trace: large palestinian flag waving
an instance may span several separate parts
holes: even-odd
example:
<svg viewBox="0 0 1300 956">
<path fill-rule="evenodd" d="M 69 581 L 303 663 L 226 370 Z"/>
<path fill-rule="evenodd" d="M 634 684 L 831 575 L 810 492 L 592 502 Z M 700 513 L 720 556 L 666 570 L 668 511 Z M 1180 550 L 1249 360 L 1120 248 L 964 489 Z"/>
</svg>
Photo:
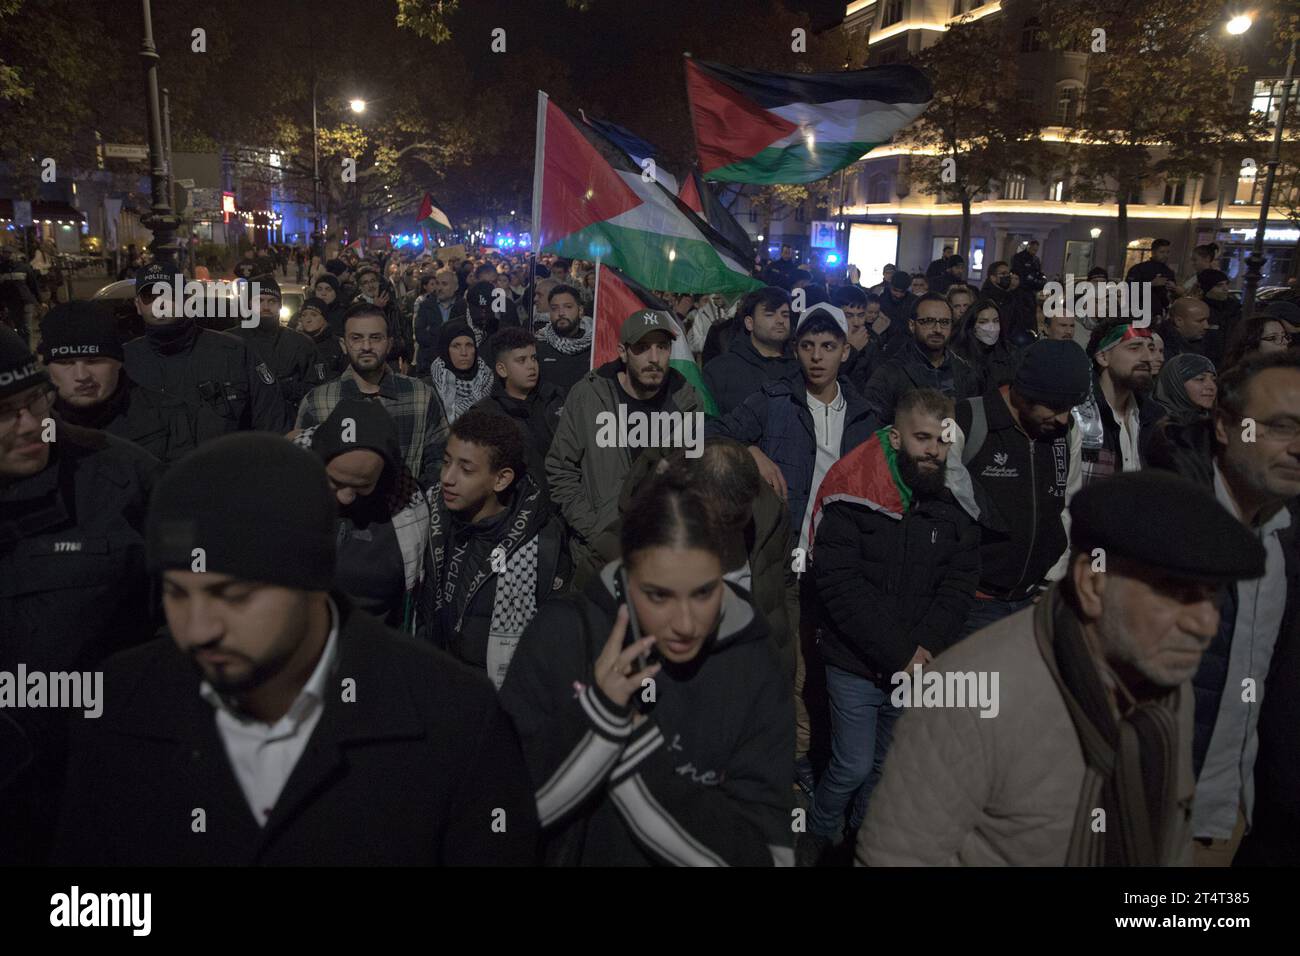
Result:
<svg viewBox="0 0 1300 956">
<path fill-rule="evenodd" d="M 540 91 L 533 213 L 537 250 L 615 266 L 648 288 L 665 291 L 734 293 L 750 291 L 763 285 L 751 275 L 752 255 L 746 250 L 736 250 L 672 192 L 650 178 L 622 151 L 588 123 L 574 122 Z"/>
<path fill-rule="evenodd" d="M 602 264 L 598 265 L 595 294 L 592 368 L 598 367 L 617 358 L 618 333 L 628 316 L 640 309 L 654 309 L 672 314 L 667 304 L 620 271 Z M 716 403 L 704 382 L 699 365 L 695 362 L 685 338 L 685 331 L 678 323 L 669 361 L 670 367 L 680 372 L 695 389 L 700 398 L 701 408 L 708 416 L 717 417 L 718 411 Z"/>
<path fill-rule="evenodd" d="M 911 66 L 887 66 L 824 74 L 784 74 L 755 72 L 686 58 L 687 84 L 701 170 L 706 179 L 755 184 L 809 183 L 853 163 L 921 115 L 932 98 L 932 86 L 923 72 Z"/>
<path fill-rule="evenodd" d="M 417 225 L 431 233 L 451 233 L 451 226 L 449 220 L 445 213 L 435 205 L 430 194 L 426 192 L 423 197 L 417 217 Z"/>
</svg>

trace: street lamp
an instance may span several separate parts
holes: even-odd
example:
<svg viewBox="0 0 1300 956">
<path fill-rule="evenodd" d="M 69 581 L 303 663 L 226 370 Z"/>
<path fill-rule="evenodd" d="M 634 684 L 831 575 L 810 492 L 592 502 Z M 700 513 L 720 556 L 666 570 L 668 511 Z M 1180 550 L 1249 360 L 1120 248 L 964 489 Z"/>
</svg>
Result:
<svg viewBox="0 0 1300 956">
<path fill-rule="evenodd" d="M 1099 238 L 1102 232 L 1101 228 L 1097 227 L 1090 228 L 1090 234 L 1091 238 L 1095 240 Z"/>
<path fill-rule="evenodd" d="M 142 222 L 152 233 L 152 240 L 149 247 L 156 261 L 170 271 L 175 268 L 177 246 L 176 235 L 179 222 L 173 211 L 169 192 L 169 174 L 164 144 L 157 74 L 158 55 L 153 40 L 150 0 L 142 0 L 144 35 L 140 56 L 144 62 L 149 143 L 152 205 L 150 213 Z"/>
<path fill-rule="evenodd" d="M 352 112 L 359 114 L 365 112 L 367 104 L 365 100 L 360 98 L 354 98 L 349 101 L 349 106 Z"/>
<path fill-rule="evenodd" d="M 1260 211 L 1251 254 L 1245 259 L 1248 268 L 1242 298 L 1242 317 L 1249 317 L 1252 311 L 1256 292 L 1262 276 L 1262 269 L 1266 260 L 1263 253 L 1263 248 L 1272 191 L 1276 170 L 1279 164 L 1283 126 L 1289 101 L 1296 56 L 1297 41 L 1293 39 L 1290 47 L 1285 75 L 1283 80 L 1272 144 L 1263 189 L 1260 200 Z M 1252 21 L 1248 16 L 1238 16 L 1229 22 L 1228 31 L 1240 34 L 1250 28 Z"/>
<path fill-rule="evenodd" d="M 1244 33 L 1252 26 L 1253 20 L 1249 15 L 1243 14 L 1234 17 L 1228 21 L 1225 28 L 1228 33 L 1234 35 L 1239 35 Z"/>
</svg>

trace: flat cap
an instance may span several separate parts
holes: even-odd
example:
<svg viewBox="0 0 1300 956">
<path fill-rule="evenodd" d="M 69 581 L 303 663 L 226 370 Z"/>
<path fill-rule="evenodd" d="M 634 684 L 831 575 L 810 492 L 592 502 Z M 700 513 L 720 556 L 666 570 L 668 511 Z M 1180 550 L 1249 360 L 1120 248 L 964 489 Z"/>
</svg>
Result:
<svg viewBox="0 0 1300 956">
<path fill-rule="evenodd" d="M 1183 578 L 1219 583 L 1261 577 L 1265 567 L 1265 551 L 1257 539 L 1204 488 L 1171 472 L 1147 469 L 1119 474 L 1088 485 L 1072 498 L 1071 506 L 1071 547 L 1080 552 L 1102 547 L 1109 558 L 1119 557 Z"/>
</svg>

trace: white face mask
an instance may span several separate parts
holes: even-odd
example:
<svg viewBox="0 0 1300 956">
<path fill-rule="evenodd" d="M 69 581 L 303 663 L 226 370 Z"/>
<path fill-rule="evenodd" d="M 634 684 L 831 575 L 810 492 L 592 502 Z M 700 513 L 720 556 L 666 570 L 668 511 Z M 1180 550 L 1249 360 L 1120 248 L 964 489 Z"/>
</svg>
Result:
<svg viewBox="0 0 1300 956">
<path fill-rule="evenodd" d="M 991 346 L 997 342 L 1000 335 L 1000 326 L 995 323 L 985 324 L 981 323 L 976 325 L 975 330 L 975 336 L 981 343 Z"/>
</svg>

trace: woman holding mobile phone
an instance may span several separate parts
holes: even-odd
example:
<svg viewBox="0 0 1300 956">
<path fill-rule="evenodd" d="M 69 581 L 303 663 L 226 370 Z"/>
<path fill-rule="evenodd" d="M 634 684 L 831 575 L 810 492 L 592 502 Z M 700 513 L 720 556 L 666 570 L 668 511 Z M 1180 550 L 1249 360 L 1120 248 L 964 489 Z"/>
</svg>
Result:
<svg viewBox="0 0 1300 956">
<path fill-rule="evenodd" d="M 543 606 L 522 637 L 499 697 L 519 732 L 537 791 L 538 812 L 547 835 L 546 861 L 560 865 L 767 865 L 792 863 L 793 699 L 764 621 L 745 590 L 722 579 L 725 531 L 708 500 L 669 474 L 650 477 L 627 511 L 621 535 L 623 560 L 609 563 L 581 598 L 552 600 Z M 629 642 L 629 612 L 634 615 L 642 639 Z"/>
</svg>

